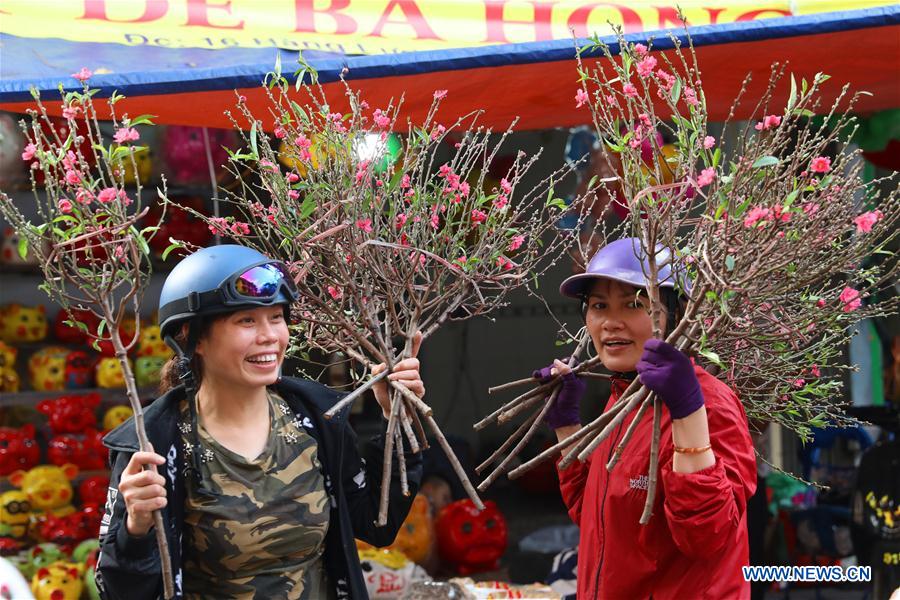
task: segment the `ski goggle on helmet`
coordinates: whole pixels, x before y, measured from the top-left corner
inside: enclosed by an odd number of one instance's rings
[[[160,296],[159,318],[162,337],[174,336],[180,324],[194,317],[212,315],[251,307],[293,303],[299,295],[295,284],[287,268],[282,262],[274,260],[251,248],[227,244],[201,249],[185,258],[174,268],[165,281]]]

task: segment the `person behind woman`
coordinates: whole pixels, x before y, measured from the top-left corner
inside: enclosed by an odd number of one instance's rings
[[[749,562],[745,503],[756,487],[756,462],[745,413],[735,393],[670,344],[653,338],[646,278],[647,266],[638,239],[628,238],[610,243],[595,254],[585,272],[565,279],[559,290],[563,295],[583,300],[585,325],[603,365],[614,373],[607,411],[635,376],[664,402],[659,462],[661,474],[649,524],[639,525],[648,490],[652,411],[647,410],[613,471],[605,467],[635,415],[628,416],[583,464],[577,461],[565,469],[558,469],[562,495],[571,517],[580,528],[580,539],[577,583],[579,600],[606,598],[700,599],[749,598],[749,585],[743,579],[741,567]],[[586,387],[561,360],[535,374],[541,378],[557,372],[564,374],[560,395],[545,418],[561,442],[579,430],[579,401]],[[672,330],[678,303],[674,273],[666,249],[656,255],[660,268],[659,284],[666,315],[659,327]]]
[[[289,307],[298,293],[283,264],[245,246],[223,245],[199,250],[179,263],[166,278],[160,297],[160,333],[179,354],[166,371],[164,387],[170,388],[143,412],[147,433],[155,452],[140,452],[133,422],[129,420],[103,438],[111,452],[112,478],[100,534],[101,548],[97,572],[98,586],[105,597],[133,600],[160,597],[162,590],[160,559],[153,527],[152,511],[161,509],[175,577],[176,598],[367,598],[354,537],[380,547],[392,542],[410,507],[421,480],[421,457],[406,456],[409,495],[404,497],[396,472],[391,479],[387,525],[377,527],[384,436],[367,444],[361,456],[347,419],[349,408],[326,420],[323,414],[343,395],[315,382],[280,375],[288,338]],[[419,396],[425,395],[416,355],[422,337],[417,334],[411,358],[398,362],[390,376]],[[384,383],[373,388],[384,415],[389,411],[388,386]]]

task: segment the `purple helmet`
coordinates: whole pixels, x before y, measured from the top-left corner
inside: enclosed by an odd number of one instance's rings
[[[603,247],[592,257],[584,273],[573,275],[566,279],[560,286],[560,293],[565,296],[582,299],[596,279],[610,279],[641,288],[647,287],[648,280],[645,274],[648,264],[643,252],[639,238],[624,238],[610,243]],[[658,245],[656,257],[660,287],[675,289],[676,279],[671,261],[671,250]],[[682,282],[682,287],[690,289],[690,284],[686,280]]]

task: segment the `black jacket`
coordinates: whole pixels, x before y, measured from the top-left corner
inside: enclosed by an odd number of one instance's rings
[[[409,496],[403,497],[396,467],[392,473],[387,526],[377,527],[384,445],[384,434],[366,444],[361,456],[357,448],[356,435],[347,423],[349,407],[327,421],[322,414],[343,395],[315,382],[286,377],[274,386],[318,443],[318,455],[323,467],[326,489],[331,497],[331,516],[323,558],[330,584],[336,588],[337,598],[368,599],[354,540],[358,538],[376,546],[385,546],[393,541],[408,512],[422,477],[421,454],[406,454]],[[125,527],[126,508],[117,488],[123,470],[138,446],[133,420],[129,420],[106,435],[103,443],[110,449],[111,479],[100,534],[101,549],[96,574],[101,596],[110,599],[140,600],[162,597],[162,581],[159,555],[154,531],[140,537],[130,536]],[[155,400],[144,412],[147,434],[156,452],[168,458],[160,470],[166,481],[168,503],[163,513],[175,581],[176,598],[181,598],[181,545],[184,510],[184,460],[178,427],[180,402],[184,396],[184,388],[178,387]]]

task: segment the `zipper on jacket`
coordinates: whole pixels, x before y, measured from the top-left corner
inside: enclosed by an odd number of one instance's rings
[[[605,555],[605,547],[606,535],[603,516],[605,507],[605,502],[610,484],[609,476],[606,485],[604,488],[600,509],[600,521],[599,525],[604,528],[603,541],[600,554],[600,561],[597,568],[594,584],[594,600],[598,599],[599,589],[599,580]],[[610,447],[606,461],[603,467],[608,464],[619,441],[619,436],[624,423],[620,423],[615,434],[613,443]]]

